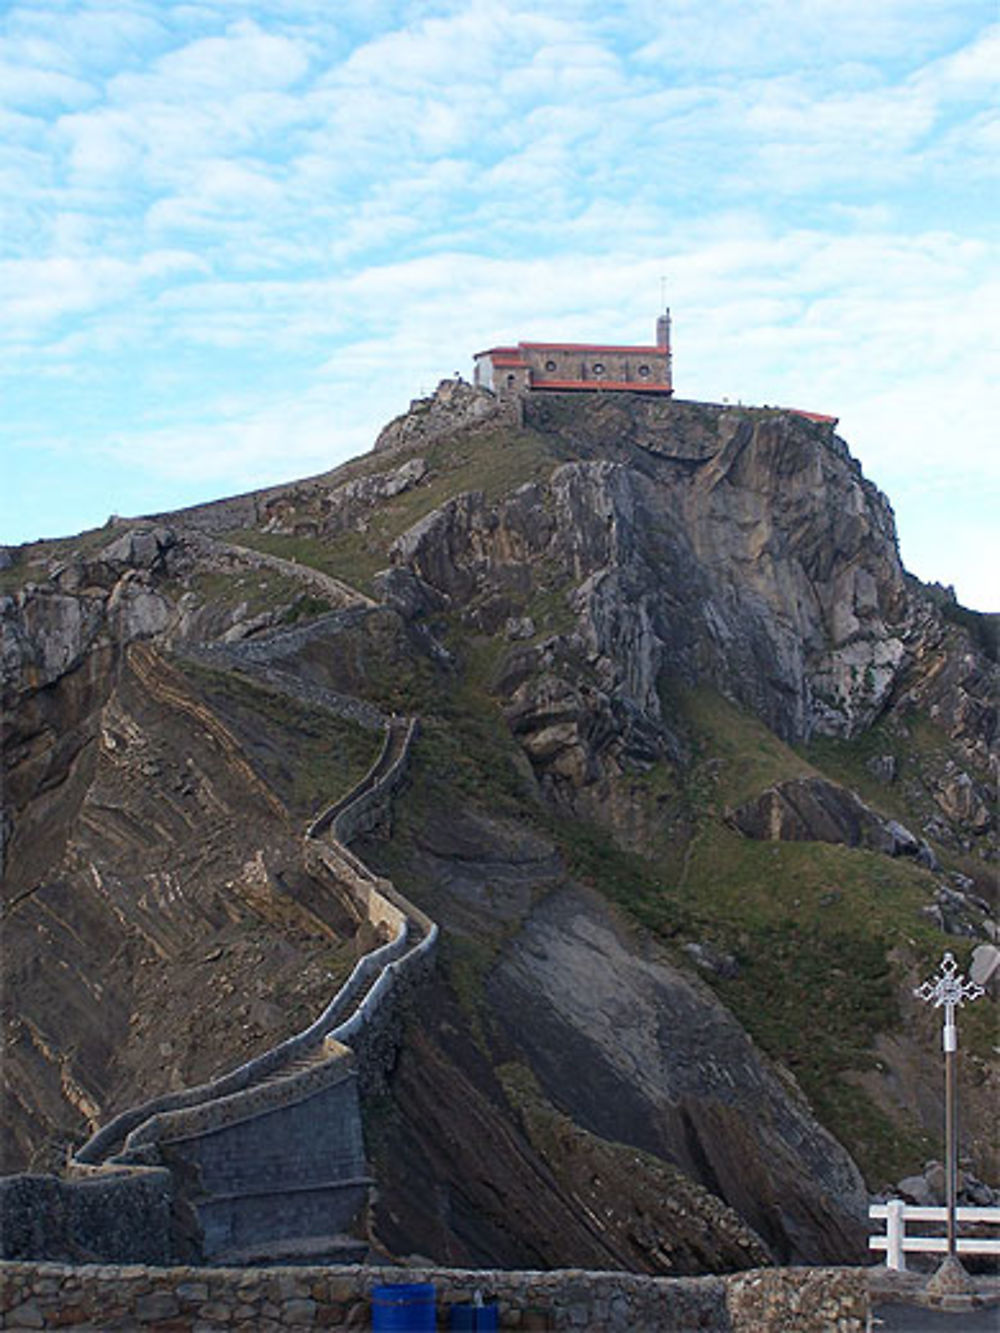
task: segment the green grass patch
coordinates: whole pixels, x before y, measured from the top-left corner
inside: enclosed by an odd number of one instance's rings
[[[619,848],[608,831],[593,823],[549,817],[548,831],[560,849],[571,874],[627,911],[634,919],[666,940],[690,933],[694,926],[694,918],[679,896],[665,889],[660,867],[652,859]]]
[[[371,593],[373,575],[387,566],[387,557],[381,543],[374,542],[364,534],[352,531],[342,532],[328,538],[311,536],[261,532],[254,529],[237,529],[226,534],[225,539],[233,544],[289,560],[339,579],[362,592]]]
[[[854,739],[816,738],[800,751],[827,778],[853,790],[882,815],[897,819],[919,837],[927,820],[942,816],[933,794],[937,776],[945,772],[949,759],[962,769],[970,767],[968,755],[952,742],[944,730],[922,711],[908,715],[904,728],[897,720],[881,721]],[[941,866],[975,877],[983,875],[983,864],[957,850],[934,843]],[[891,756],[896,766],[896,779],[889,783],[877,778],[868,764],[884,756]]]
[[[413,780],[422,801],[429,805],[467,805],[497,816],[530,817],[537,803],[530,766],[510,736],[502,719],[483,708],[463,713],[459,718],[424,718],[412,765]]]
[[[675,718],[680,721],[683,732],[692,739],[696,760],[711,762],[716,805],[737,806],[777,782],[816,774],[811,764],[772,732],[764,723],[708,686],[689,688],[667,681],[660,690],[664,716],[669,723]]]
[[[279,794],[294,814],[310,818],[351,788],[366,773],[377,756],[382,743],[382,735],[232,671],[219,670],[179,658],[175,663],[209,706],[226,722],[260,776]]]
[[[897,721],[880,721],[864,732],[848,740],[832,737],[817,737],[799,749],[802,756],[834,780],[850,786],[866,799],[885,802],[902,799],[897,784],[886,784],[874,776],[868,766],[871,761],[886,756],[894,758],[901,776],[907,769],[917,768],[924,762],[948,755],[954,747],[944,730],[923,713],[913,713],[907,717],[904,730]]]
[[[818,1117],[850,1151],[872,1189],[877,1190],[893,1185],[905,1176],[913,1173],[920,1165],[940,1152],[940,1144],[913,1122],[903,1126],[878,1108],[864,1090],[853,1083],[849,1077],[842,1074],[831,1080],[824,1077],[815,1081],[809,1099]]]
[[[327,613],[333,609],[331,605],[325,598],[319,597],[307,593],[299,595],[280,617],[280,623],[286,625],[296,624],[306,620],[313,619]]]
[[[225,571],[199,570],[182,581],[170,580],[162,585],[162,591],[176,601],[184,592],[192,592],[201,604],[227,611],[243,606],[248,617],[284,608],[283,623],[314,616],[330,610],[330,603],[302,592],[302,586],[296,579],[273,570],[244,570]]]
[[[442,943],[441,959],[444,970],[474,1041],[484,1054],[489,1055],[489,1044],[486,1031],[487,1009],[485,998],[487,980],[496,960],[496,945],[491,941],[473,938],[449,932]]]

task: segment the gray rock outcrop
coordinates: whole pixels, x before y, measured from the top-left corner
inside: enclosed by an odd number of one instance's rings
[[[898,821],[883,818],[847,789],[820,778],[801,778],[781,783],[767,789],[756,798],[729,812],[729,821],[749,838],[774,841],[821,841],[854,847],[860,846],[892,856],[930,857],[929,849]]]
[[[566,463],[544,485],[532,483],[491,506],[479,492],[456,496],[398,538],[391,558],[451,599],[466,602],[537,589],[539,562],[561,579],[576,618],[584,655],[601,688],[657,718],[656,679],[664,668],[688,678],[709,677],[790,739],[854,734],[883,709],[906,657],[911,618],[888,505],[840,446],[795,417],[717,413],[682,460],[665,448],[664,437],[690,424],[685,404],[666,404],[658,439],[647,421],[640,455],[623,456],[620,437],[607,447],[604,457]]]
[[[856,1262],[862,1253],[867,1197],[859,1171],[845,1150],[815,1122],[806,1104],[771,1067],[722,1005],[654,950],[643,953],[621,938],[603,906],[574,890],[553,894],[536,910],[505,953],[489,984],[491,998],[511,1037],[527,1054],[548,1095],[582,1126],[614,1142],[630,1143],[674,1162],[732,1206],[781,1259],[809,1263],[822,1254]]]

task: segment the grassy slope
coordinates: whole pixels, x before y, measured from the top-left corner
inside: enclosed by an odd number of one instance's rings
[[[898,1030],[901,1020],[896,997],[911,971],[929,976],[946,946],[964,959],[967,943],[943,936],[921,913],[933,891],[933,876],[910,861],[824,843],[772,843],[747,840],[723,824],[724,810],[776,781],[815,772],[857,787],[886,813],[907,817],[905,805],[882,799],[863,763],[870,752],[881,753],[879,738],[809,747],[808,758],[784,745],[764,725],[707,689],[675,695],[677,714],[694,749],[695,761],[681,782],[695,831],[678,868],[677,848],[652,845],[644,864],[626,863],[608,847],[594,882],[611,882],[618,897],[653,928],[678,939],[705,942],[736,957],[740,970],[736,977],[712,983],[759,1043],[793,1071],[822,1120],[848,1145],[873,1185],[896,1179],[931,1155],[932,1145],[916,1124],[890,1123],[851,1077],[876,1063],[873,1045],[878,1032]],[[986,1054],[993,1022],[985,1009],[963,1016],[964,1042],[970,1051]]]
[[[367,472],[396,470],[407,457],[420,456],[426,461],[430,474],[420,485],[383,502],[370,514],[370,524],[365,531],[350,529],[319,538],[241,529],[228,535],[232,541],[303,563],[344,580],[369,593],[373,574],[387,567],[390,544],[420,519],[458,493],[479,490],[490,500],[527,481],[548,476],[558,461],[550,451],[550,443],[534,432],[500,428],[478,432],[473,439],[440,441],[386,458],[374,457]]]
[[[963,942],[944,937],[920,914],[933,887],[930,874],[906,860],[893,860],[867,851],[825,844],[753,842],[730,830],[721,819],[725,808],[778,780],[818,771],[813,764],[711,690],[674,696],[695,758],[689,770],[677,773],[661,765],[631,785],[639,798],[681,805],[694,833],[686,849],[664,839],[641,855],[621,849],[608,829],[551,815],[539,805],[516,747],[485,684],[495,643],[466,644],[466,669],[447,691],[425,701],[430,709],[417,755],[407,820],[419,819],[420,809],[458,801],[530,822],[557,842],[572,873],[597,888],[689,962],[681,947],[693,940],[734,955],[740,968],[735,978],[706,977],[763,1048],[792,1071],[820,1117],[852,1151],[873,1187],[896,1179],[919,1166],[936,1148],[917,1125],[889,1121],[853,1079],[876,1064],[874,1041],[879,1032],[897,1030],[901,1021],[896,998],[911,970],[928,976],[947,946],[964,958]],[[445,959],[474,1027],[482,1035],[476,996],[501,940],[454,941]],[[971,1012],[963,1018],[963,1040],[971,1050],[987,1051],[991,1038],[990,1014]],[[405,876],[405,819],[397,849],[398,871]]]
[[[265,781],[280,795],[295,816],[310,818],[362,778],[374,760],[382,743],[381,735],[231,671],[219,670],[187,660],[178,660],[176,665],[238,737],[248,757]]]

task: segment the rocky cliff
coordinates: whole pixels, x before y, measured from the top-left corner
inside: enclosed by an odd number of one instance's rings
[[[373,453],[321,478],[10,554],[4,579],[7,1169],[51,1162],[122,1105],[222,1070],[298,1025],[352,959],[351,926],[301,861],[300,823],[365,769],[392,712],[419,713],[423,727],[390,837],[371,837],[361,850],[443,927],[439,977],[417,1006],[389,1094],[367,1106],[366,1126],[380,1188],[372,1238],[392,1251],[459,1263],[578,1264],[683,1272],[776,1258],[843,1259],[861,1254],[865,1191],[909,1173],[935,1150],[939,1111],[934,1024],[911,996],[946,946],[961,951],[994,934],[995,626],[908,578],[899,563],[891,510],[829,427],[790,413],[610,395],[532,397],[515,417],[488,394],[452,380],[384,430]],[[988,1109],[997,1085],[991,1000],[964,1015],[965,1150],[982,1176],[997,1173]]]

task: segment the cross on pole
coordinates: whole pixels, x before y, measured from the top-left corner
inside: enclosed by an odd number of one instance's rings
[[[957,1244],[956,1240],[957,1148],[956,1090],[954,1065],[957,1048],[956,1008],[980,998],[984,993],[983,987],[962,975],[952,953],[946,950],[936,976],[927,980],[914,990],[914,995],[923,1001],[944,1010],[942,1040],[945,1059],[947,1236],[948,1250],[946,1262],[957,1263]]]

